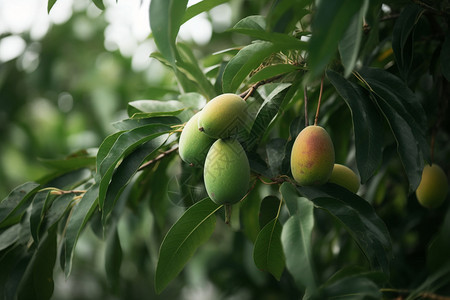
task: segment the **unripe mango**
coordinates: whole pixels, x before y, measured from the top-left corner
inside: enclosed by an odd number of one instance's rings
[[[296,182],[302,186],[319,185],[326,183],[330,177],[332,172],[335,160],[335,155],[333,143],[329,135],[325,129],[319,126],[308,126],[301,131],[294,142],[291,154],[291,168],[292,174]]]
[[[187,163],[196,166],[203,166],[205,159],[209,149],[215,140],[212,138],[204,134],[198,130],[198,118],[201,113],[202,112],[198,112],[186,123],[183,129],[179,139],[179,154],[182,160]]]
[[[220,138],[224,139],[237,134],[239,128],[245,124],[246,116],[246,102],[239,96],[235,94],[223,94],[214,98],[206,104],[202,111],[202,115],[199,117],[198,126],[199,130],[214,138]]]
[[[430,208],[435,208],[441,205],[445,199],[447,195],[448,189],[448,184],[446,175],[440,166],[435,164],[430,165],[426,165],[423,170],[421,180],[419,185],[416,191],[416,196],[420,204],[425,207]]]
[[[234,204],[243,198],[249,189],[250,169],[248,159],[244,150],[238,141],[234,139],[218,139],[211,147],[206,158],[204,168],[204,179],[206,190],[211,200],[218,204]]]
[[[345,188],[354,193],[355,193],[359,190],[360,184],[359,180],[356,174],[351,169],[344,165],[338,164],[334,164],[334,165],[331,176],[329,180],[329,182],[337,184]]]

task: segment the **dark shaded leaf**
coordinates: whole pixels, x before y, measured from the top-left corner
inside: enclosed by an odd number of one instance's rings
[[[450,31],[448,31],[445,38],[440,54],[440,64],[442,73],[447,80],[448,81],[450,81]]]
[[[279,199],[275,196],[268,196],[264,198],[263,198],[260,205],[259,216],[259,225],[261,229],[276,217],[279,211],[280,205],[281,207],[280,199]]]
[[[334,71],[328,70],[327,77],[347,104],[351,112],[355,138],[356,154],[356,159],[359,172],[363,183],[365,183],[376,171],[380,165],[382,158],[382,148],[383,132],[379,129],[383,127],[378,109],[363,88],[355,84],[350,82]]]
[[[302,69],[298,66],[287,64],[275,64],[277,65],[272,65],[264,68],[259,71],[255,74],[249,79],[248,83],[255,83],[261,81],[280,75],[292,72],[300,69]]]
[[[109,283],[113,290],[118,290],[120,283],[120,269],[122,262],[122,257],[123,255],[118,233],[117,229],[112,231],[111,236],[108,238],[107,243],[105,257],[105,268],[107,276]]]
[[[1,251],[7,248],[13,244],[19,239],[19,235],[21,228],[21,224],[15,224],[4,230],[0,232],[0,251]]]
[[[0,228],[10,225],[14,223],[18,222],[20,217],[26,208],[25,204],[30,197],[36,192],[40,185],[34,182],[27,182],[17,187],[5,198],[0,202]]]
[[[103,5],[103,0],[92,0],[92,1],[95,5],[95,6],[101,10],[104,10],[105,8],[104,3]]]

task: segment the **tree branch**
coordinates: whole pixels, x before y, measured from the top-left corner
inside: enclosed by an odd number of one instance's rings
[[[161,153],[161,154],[145,163],[140,166],[138,170],[139,171],[143,170],[143,169],[148,167],[160,160],[174,152],[178,150],[179,146],[178,145],[174,147]]]

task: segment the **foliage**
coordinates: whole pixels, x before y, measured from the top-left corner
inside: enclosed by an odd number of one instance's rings
[[[418,204],[413,193],[419,184],[424,165],[432,161],[440,164],[447,173],[450,169],[449,119],[445,111],[450,93],[450,4],[446,1],[429,4],[419,1],[335,1],[289,0],[242,2],[240,19],[224,35],[217,49],[210,45],[200,48],[177,38],[181,25],[195,16],[227,2],[223,0],[205,0],[187,8],[188,1],[152,0],[149,9],[152,36],[159,50],[150,56],[165,66],[175,79],[168,86],[148,88],[151,100],[127,99],[127,117],[113,124],[115,131],[107,134],[97,148],[78,151],[63,158],[43,161],[55,171],[38,180],[17,186],[0,204],[0,299],[50,299],[55,288],[54,274],[61,272],[70,280],[77,265],[77,245],[83,236],[92,233],[106,241],[104,256],[108,293],[129,298],[143,298],[138,292],[129,294],[130,286],[155,282],[150,293],[166,298],[180,296],[184,286],[197,287],[198,281],[210,282],[221,295],[252,298],[324,299],[435,298],[450,294],[449,228],[450,212],[448,201],[439,209],[427,210]],[[246,196],[231,208],[213,203],[206,195],[201,170],[183,163],[177,154],[179,134],[185,123],[213,97],[226,92],[237,93],[247,101],[250,124],[238,137],[246,152],[252,170],[251,187]],[[329,132],[335,146],[336,162],[349,164],[359,175],[363,185],[357,195],[331,183],[316,187],[297,186],[290,177],[289,162],[293,141],[304,125],[311,123],[314,112],[316,121]],[[104,10],[103,1],[92,1],[99,8]],[[243,43],[234,46],[232,36]],[[56,1],[48,0],[49,12]]]

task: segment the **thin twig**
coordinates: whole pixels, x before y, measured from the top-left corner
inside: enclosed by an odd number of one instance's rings
[[[245,101],[251,96],[258,87],[265,84],[270,83],[282,77],[282,75],[279,75],[260,81],[252,85],[245,91],[239,95]]]
[[[304,91],[304,95],[305,111],[305,126],[306,128],[309,124],[308,115],[307,107],[308,105],[307,92],[307,87],[305,84]]]
[[[178,145],[168,150],[163,152],[159,155],[153,159],[143,164],[139,167],[138,171],[140,171],[149,166],[160,160],[169,155],[173,152],[177,151],[179,146]]]
[[[318,125],[317,124],[319,113],[321,102],[322,95],[323,89],[324,75],[322,75],[320,89],[319,97],[318,102],[315,118],[314,122],[314,126]]]

